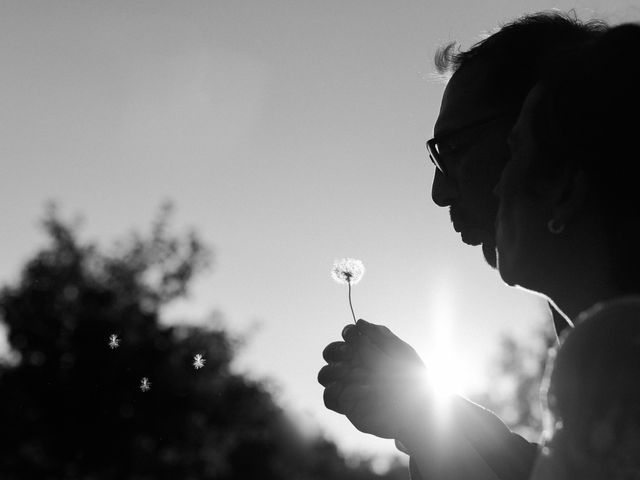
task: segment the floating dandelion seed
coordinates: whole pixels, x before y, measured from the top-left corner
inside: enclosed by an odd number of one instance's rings
[[[194,357],[193,366],[196,370],[202,368],[204,365],[206,361],[201,354],[196,354]]]
[[[357,284],[363,276],[365,270],[363,263],[359,260],[351,258],[344,258],[335,262],[331,271],[331,275],[336,282],[343,284],[347,284],[349,289],[348,291],[349,303],[354,322],[355,323],[356,319],[352,304],[351,295],[351,286]]]
[[[120,344],[120,340],[117,335],[113,334],[109,336],[109,342],[108,344],[111,349],[113,349],[118,348]]]
[[[150,390],[151,386],[151,383],[147,377],[143,377],[141,380],[140,389],[142,392],[146,392]]]

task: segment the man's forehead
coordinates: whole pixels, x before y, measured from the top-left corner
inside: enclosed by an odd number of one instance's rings
[[[443,96],[440,112],[434,130],[436,135],[451,131],[487,117],[503,110],[504,106],[495,103],[489,94],[490,86],[486,68],[481,63],[475,63],[459,70],[454,74],[448,83]]]

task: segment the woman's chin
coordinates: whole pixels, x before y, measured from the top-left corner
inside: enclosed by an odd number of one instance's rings
[[[517,275],[514,275],[513,263],[509,257],[508,253],[501,249],[499,245],[496,249],[496,262],[497,268],[503,281],[509,286],[513,286],[517,285]]]
[[[506,271],[504,269],[500,269],[500,274],[503,281],[503,282],[509,286],[514,287],[518,286],[519,284],[515,278]]]
[[[549,300],[548,294],[541,287],[540,281],[533,275],[531,270],[528,270],[521,265],[511,261],[498,253],[497,260],[498,270],[504,283],[511,287],[514,287]]]

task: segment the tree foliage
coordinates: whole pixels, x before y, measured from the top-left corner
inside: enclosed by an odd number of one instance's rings
[[[490,374],[493,379],[490,390],[473,396],[473,400],[498,414],[503,421],[512,429],[534,442],[539,440],[542,429],[542,419],[540,389],[545,370],[549,349],[556,343],[557,339],[554,331],[550,329],[538,329],[525,342],[516,340],[513,336],[504,336]]]
[[[335,479],[406,478],[405,468],[398,467],[386,476],[375,475],[367,462],[350,465],[332,442],[320,437],[305,440],[275,401],[265,385],[233,372],[230,366],[239,344],[222,329],[188,326],[166,326],[160,322],[164,305],[185,295],[195,275],[206,267],[211,254],[195,234],[177,235],[169,232],[170,209],[165,207],[147,235],[135,234],[110,251],[80,240],[77,227],[60,219],[53,209],[43,221],[49,244],[26,263],[17,282],[0,290],[0,311],[16,361],[0,363],[0,452],[0,476],[4,479],[217,479]],[[203,369],[195,370],[191,364],[197,352],[207,360]],[[108,340],[113,333],[122,340],[117,348],[109,348]],[[144,393],[139,387],[143,376],[151,381],[151,389]]]

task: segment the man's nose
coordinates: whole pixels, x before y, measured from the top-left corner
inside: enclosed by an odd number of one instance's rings
[[[433,181],[431,195],[434,202],[440,207],[444,207],[452,205],[459,194],[459,190],[457,184],[454,179],[446,176],[439,170],[436,170]]]

